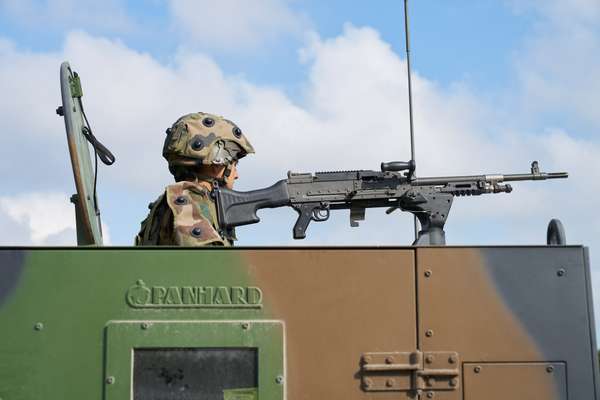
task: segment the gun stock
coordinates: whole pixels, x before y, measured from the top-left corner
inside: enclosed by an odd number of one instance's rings
[[[222,228],[229,228],[256,223],[261,220],[257,215],[257,210],[265,208],[273,208],[290,205],[290,199],[286,180],[280,180],[272,186],[262,189],[245,192],[241,192],[224,188],[215,188],[213,192],[217,205],[217,210],[219,222]]]

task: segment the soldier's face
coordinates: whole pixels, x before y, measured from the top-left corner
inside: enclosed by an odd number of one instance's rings
[[[229,175],[225,180],[225,187],[228,189],[233,189],[234,184],[236,179],[239,177],[237,169],[237,161],[232,164],[232,166],[231,171]]]

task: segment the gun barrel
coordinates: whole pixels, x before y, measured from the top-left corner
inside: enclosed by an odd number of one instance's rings
[[[514,174],[504,175],[504,181],[515,181],[536,180],[557,179],[564,178],[568,178],[568,173],[566,172],[546,173],[543,172],[535,174]]]
[[[482,175],[460,176],[436,177],[423,177],[417,178],[411,181],[411,185],[416,186],[441,185],[446,185],[450,183],[458,183],[478,181],[481,182],[501,182],[551,179],[568,178],[568,172],[547,173],[541,172],[539,173],[513,174],[504,175],[498,174]]]

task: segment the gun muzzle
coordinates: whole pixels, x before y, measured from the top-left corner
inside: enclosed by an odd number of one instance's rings
[[[548,173],[547,179],[551,179],[566,178],[569,176],[567,172],[557,172],[555,173]]]
[[[514,174],[504,175],[504,181],[519,181],[534,180],[538,180],[557,179],[568,178],[568,172],[557,172],[553,173],[537,172],[539,173],[527,174]]]

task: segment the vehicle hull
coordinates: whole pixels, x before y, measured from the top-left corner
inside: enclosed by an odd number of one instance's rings
[[[478,399],[598,399],[598,366],[587,248],[577,246],[460,247],[236,248],[229,249],[135,248],[0,248],[0,399],[123,399],[137,398],[175,398],[272,399],[389,399],[393,398]],[[223,374],[203,381],[200,375],[224,367]],[[386,362],[371,363],[380,357]]]

